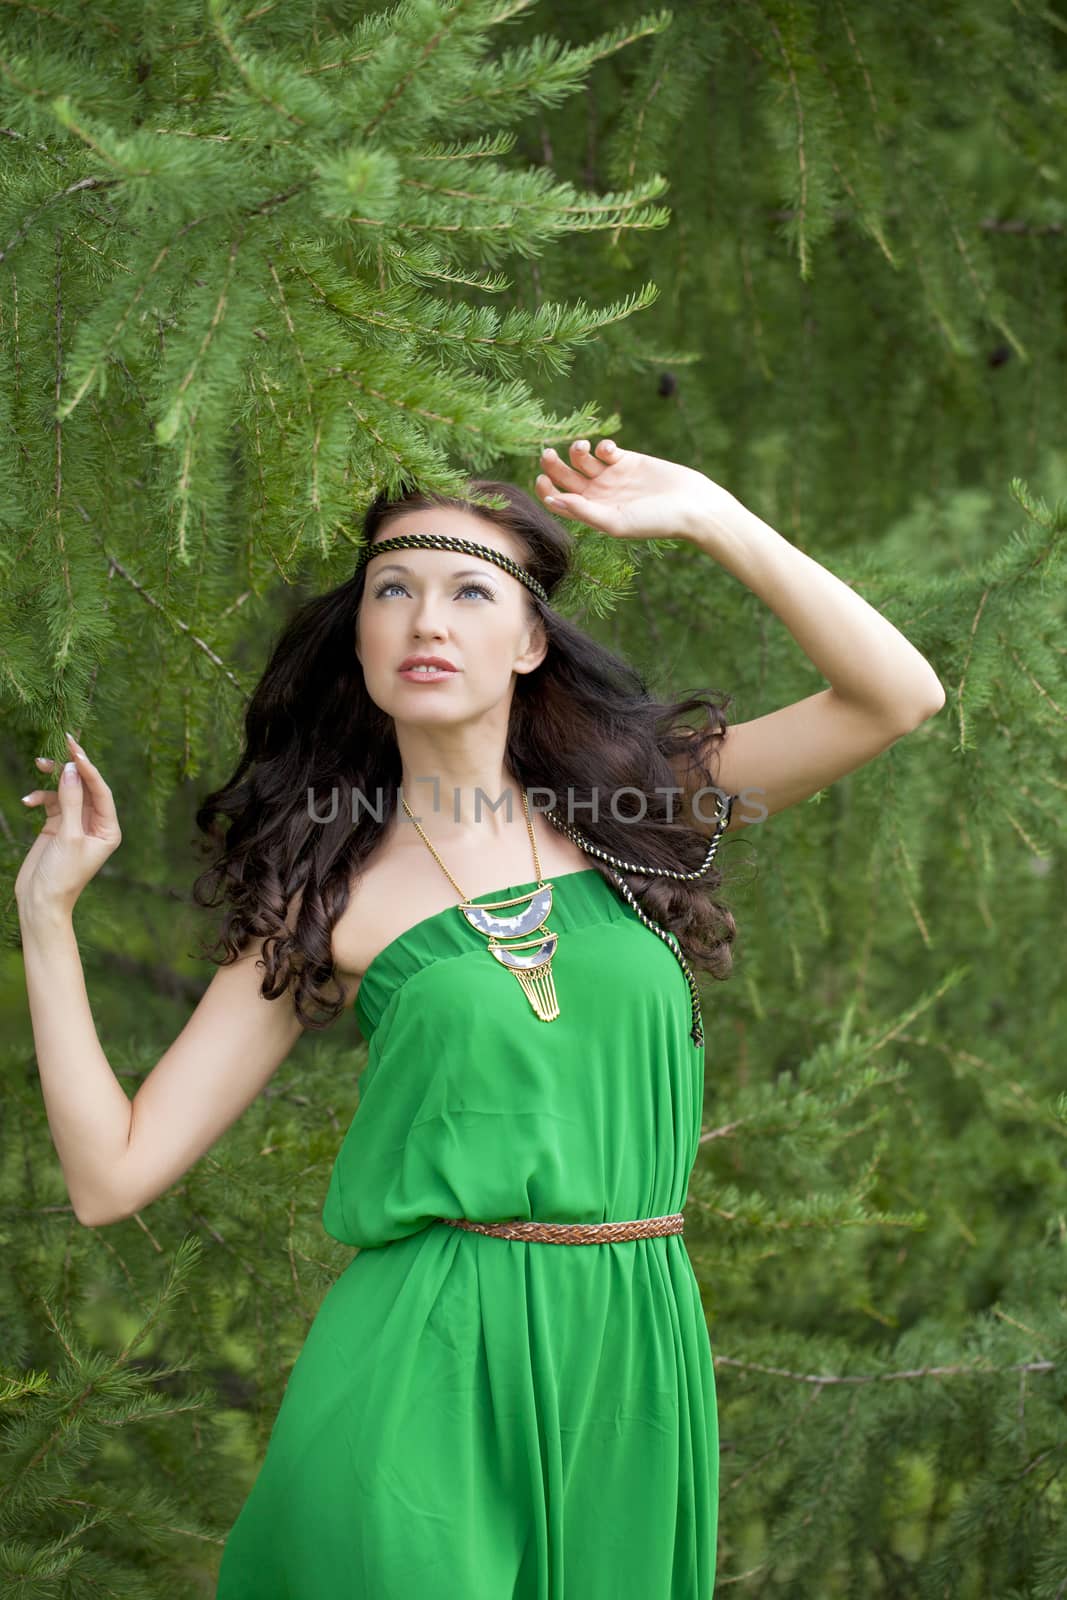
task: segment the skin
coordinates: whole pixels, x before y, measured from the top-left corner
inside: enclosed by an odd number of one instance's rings
[[[519,784],[505,766],[506,735],[517,676],[536,670],[549,646],[540,617],[531,618],[526,586],[489,560],[454,551],[409,548],[369,559],[364,595],[357,620],[355,649],[371,699],[392,718],[401,759],[403,796],[435,845],[488,844],[525,828]],[[434,530],[470,539],[506,554],[522,566],[526,558],[521,542],[507,530],[456,507],[396,515],[378,531],[375,542],[402,534]],[[454,679],[425,686],[405,680],[396,670],[408,654],[440,655],[458,668]],[[506,805],[494,812],[489,805],[509,791],[512,816],[508,821]],[[396,562],[411,568],[408,574],[386,572]],[[487,598],[471,585],[485,586],[493,598]],[[452,578],[460,570],[478,575]],[[476,812],[476,790],[484,794]]]

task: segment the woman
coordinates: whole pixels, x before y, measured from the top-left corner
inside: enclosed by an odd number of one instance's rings
[[[197,820],[222,851],[196,887],[226,894],[225,959],[188,1024],[129,1104],[97,1044],[69,919],[75,897],[121,838],[109,787],[73,740],[75,780],[26,797],[49,814],[17,882],[38,1061],[55,1142],[78,1217],[89,1226],[131,1215],[176,1181],[252,1101],[300,1035],[353,1008],[369,1047],[358,1109],[336,1159],[322,1213],[326,1230],[359,1251],[325,1297],[292,1371],[261,1470],[223,1551],[218,1600],[393,1600],[419,1593],[443,1600],[710,1600],[716,1562],[718,1446],[713,1367],[699,1291],[679,1230],[701,1122],[703,1033],[692,963],[722,979],[729,973],[734,920],[709,894],[723,881],[711,864],[722,834],[780,812],[861,765],[938,710],[945,697],[932,667],[881,615],[701,473],[667,461],[579,439],[565,462],[546,450],[536,492],[547,506],[616,538],[687,538],[754,591],[779,616],[831,685],[808,699],[727,730],[722,708],[701,697],[655,702],[632,669],[568,622],[550,604],[568,572],[569,542],[550,512],[509,484],[474,482],[504,505],[409,493],[371,506],[356,574],[300,610],[281,637],[246,714],[247,747],[229,784],[205,799]],[[707,721],[696,737],[679,719],[700,706]],[[444,664],[420,676],[410,658]]]

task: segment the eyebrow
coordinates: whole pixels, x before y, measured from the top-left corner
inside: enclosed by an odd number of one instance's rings
[[[388,572],[397,572],[408,576],[412,575],[412,570],[408,567],[401,564],[391,563],[377,570],[376,577]],[[454,572],[450,575],[452,580],[466,576],[475,576],[481,578],[491,576],[484,569],[461,569]]]

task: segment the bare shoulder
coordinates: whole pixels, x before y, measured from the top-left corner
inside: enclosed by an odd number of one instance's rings
[[[347,1009],[354,1005],[363,976],[377,955],[397,935],[384,932],[398,914],[402,919],[404,912],[404,876],[385,849],[378,851],[364,866],[350,886],[348,901],[333,927],[331,938],[335,977],[342,988]]]

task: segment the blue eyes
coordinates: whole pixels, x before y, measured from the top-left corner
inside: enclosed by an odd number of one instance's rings
[[[489,589],[478,583],[472,583],[457,592],[463,594],[471,592],[477,592],[491,601],[496,598]],[[403,589],[404,585],[397,580],[383,582],[373,592],[376,599],[390,589]]]

